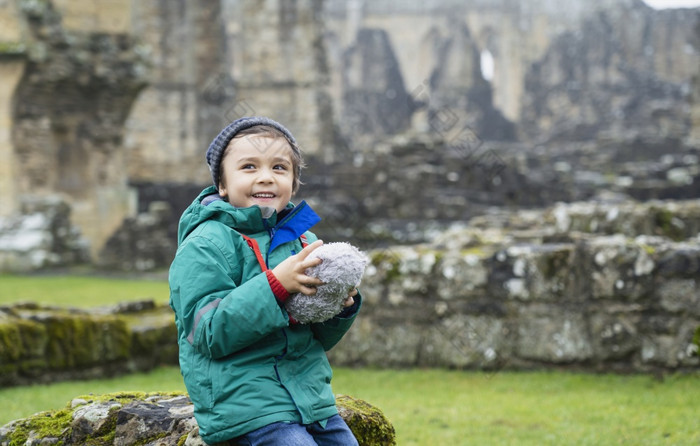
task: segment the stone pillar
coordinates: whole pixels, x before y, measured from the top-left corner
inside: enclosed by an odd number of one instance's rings
[[[90,242],[93,256],[133,209],[132,194],[128,187],[125,156],[122,144],[124,121],[138,92],[145,84],[146,69],[131,37],[122,33],[107,33],[117,25],[97,20],[86,32],[70,31],[63,27],[64,19],[77,29],[83,22],[76,21],[81,12],[72,5],[64,14],[53,2],[25,2],[17,19],[22,25],[25,33],[22,40],[27,49],[25,66],[12,89],[13,99],[1,104],[11,104],[11,149],[14,159],[14,177],[10,180],[17,194],[28,196],[55,194],[63,195],[73,207],[72,220]]]
[[[17,19],[18,13],[15,2],[0,2],[0,204],[0,216],[8,216],[17,211],[18,206],[17,193],[15,185],[16,165],[15,152],[11,137],[13,121],[12,110],[12,99],[18,83],[23,74],[25,65],[24,54],[25,48],[21,41],[20,27]]]

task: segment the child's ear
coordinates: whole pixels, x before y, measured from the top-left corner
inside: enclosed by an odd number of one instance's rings
[[[219,194],[222,198],[226,198],[227,196],[227,192],[226,188],[221,181],[220,183],[219,181],[218,190]]]

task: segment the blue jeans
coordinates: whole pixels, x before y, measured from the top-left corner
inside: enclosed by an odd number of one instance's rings
[[[328,419],[326,427],[322,428],[318,422],[310,425],[303,425],[296,423],[279,422],[268,425],[242,436],[230,443],[242,446],[355,446],[359,444],[345,422],[339,415],[334,415]]]

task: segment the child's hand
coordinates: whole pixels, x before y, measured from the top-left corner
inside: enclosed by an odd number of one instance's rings
[[[323,244],[322,240],[317,240],[306,247],[296,255],[291,256],[272,269],[273,273],[278,280],[290,294],[300,292],[306,295],[314,295],[316,292],[316,287],[323,284],[321,280],[304,274],[307,268],[319,265],[323,261],[319,258],[316,258],[307,260],[308,255],[314,250]]]
[[[358,293],[358,289],[354,288],[349,292],[348,296],[343,303],[343,307],[346,308],[350,307],[350,306],[354,305],[354,299],[353,299]]]

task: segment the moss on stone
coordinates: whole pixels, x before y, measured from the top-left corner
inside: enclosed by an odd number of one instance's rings
[[[173,358],[172,351],[165,352],[162,350],[173,350],[166,347],[170,345],[177,350],[177,344],[171,341],[177,338],[177,332],[172,311],[169,307],[163,306],[151,310],[125,315],[118,315],[125,323],[131,335],[131,356],[150,356],[157,355],[156,361],[161,361],[163,355],[177,360],[177,353]]]
[[[189,436],[189,432],[185,434],[184,434],[178,439],[177,446],[183,446]]]
[[[81,444],[95,446],[105,446],[114,444],[117,427],[119,408],[135,401],[147,401],[151,397],[160,397],[157,399],[168,399],[186,395],[186,392],[119,392],[97,395],[84,395],[76,397],[73,401],[84,400],[85,404],[106,403],[112,402],[116,403],[99,429],[84,438],[76,438],[73,428],[73,414],[84,405],[68,403],[63,409],[36,414],[30,417],[10,423],[9,427],[9,437],[3,438],[3,444],[10,446],[22,446],[26,444],[43,444],[42,439],[51,438],[57,440],[53,443],[60,446],[66,444]],[[364,401],[347,396],[338,396],[337,401],[339,412],[355,435],[361,446],[396,446],[395,431],[392,425],[379,409]],[[172,434],[166,431],[154,433],[135,445],[151,444]],[[177,439],[177,446],[184,445],[190,433],[186,432]]]
[[[123,404],[136,400],[143,401],[150,397],[159,396],[172,398],[188,394],[186,392],[178,391],[172,391],[170,392],[119,392],[96,395],[88,394],[90,395],[81,395],[75,398],[78,399],[82,399],[90,403],[97,402],[111,402],[111,401]]]
[[[370,257],[372,264],[385,271],[385,281],[388,282],[394,281],[400,277],[400,259],[397,255],[393,254],[389,251],[381,250],[377,250],[372,253]]]
[[[385,416],[381,410],[362,400],[356,399],[345,395],[336,397],[336,403],[340,413],[357,439],[360,446],[392,446],[396,445],[396,439],[395,430],[393,426]]]
[[[492,253],[487,252],[484,246],[479,245],[477,246],[472,246],[460,250],[460,254],[463,256],[474,255],[480,258],[488,257]]]
[[[656,248],[652,246],[645,244],[640,244],[641,248],[650,256],[655,254],[656,252]]]
[[[649,210],[654,213],[654,223],[660,234],[675,241],[682,241],[685,237],[682,229],[673,223],[674,215],[669,209],[659,209],[653,208]]]
[[[553,251],[545,255],[540,257],[537,265],[543,276],[546,280],[551,280],[563,271],[567,271],[571,252],[567,250],[560,250],[558,251]]]
[[[699,348],[700,348],[700,324],[696,329],[692,342],[693,344]]]
[[[133,444],[133,446],[144,446],[148,444],[151,444],[161,439],[165,438],[170,434],[167,432],[161,432],[159,433],[145,438]]]
[[[61,439],[66,435],[71,424],[73,411],[69,408],[65,408],[57,411],[47,412],[42,412],[25,419],[17,421],[13,426],[12,432],[10,436],[8,446],[24,446],[29,438],[59,438],[57,445],[62,445],[65,441]]]
[[[72,428],[73,414],[81,405],[74,406],[69,402],[63,409],[38,413],[30,417],[16,421],[12,423],[8,446],[24,446],[29,438],[56,438],[58,446],[65,444],[72,434]],[[171,398],[187,394],[183,392],[118,392],[99,395],[82,395],[75,398],[84,400],[88,403],[113,402],[123,405],[136,400],[144,400],[153,396],[160,396],[166,398]],[[105,446],[114,444],[117,422],[117,413],[120,406],[110,410],[110,415],[101,428],[80,441],[85,445],[98,446]],[[144,441],[145,444],[164,437],[169,433],[158,433]]]
[[[17,324],[6,322],[4,323],[0,323],[0,364],[7,364],[16,361],[20,358],[21,352],[21,340]]]
[[[27,50],[25,44],[21,42],[9,41],[0,42],[0,57],[5,56],[20,56],[25,54]]]
[[[130,344],[131,340],[125,322],[113,316],[106,316],[63,314],[55,314],[46,321],[46,327],[48,336],[47,355],[47,363],[51,369],[69,369],[98,364],[106,360],[123,359],[129,357]]]

